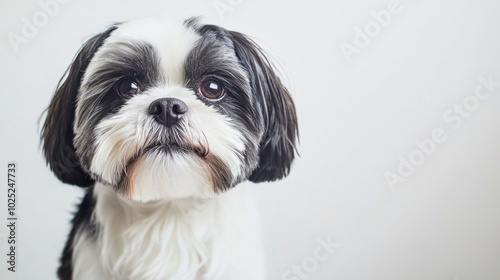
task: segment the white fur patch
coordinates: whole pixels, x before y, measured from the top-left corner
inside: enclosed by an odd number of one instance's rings
[[[243,188],[234,189],[210,199],[203,200],[194,198],[160,202],[140,203],[121,198],[112,188],[98,183],[94,190],[96,205],[94,218],[100,230],[96,242],[83,233],[75,240],[73,276],[74,280],[103,279],[132,280],[193,280],[197,279],[214,280],[265,280],[263,266],[262,250],[259,231],[260,227],[254,209]]]
[[[129,193],[127,197],[135,201],[140,201],[144,202],[168,198],[171,199],[193,196],[206,198],[214,195],[213,188],[210,184],[210,178],[197,159],[195,155],[183,155],[174,153],[169,155],[159,154],[155,152],[150,152],[137,159],[130,171],[129,178]]]

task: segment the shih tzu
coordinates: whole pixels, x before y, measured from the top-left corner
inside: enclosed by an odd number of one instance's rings
[[[247,197],[235,186],[246,180],[254,182],[274,181],[288,175],[295,153],[295,144],[298,132],[294,103],[265,54],[253,41],[243,34],[212,25],[205,25],[195,18],[174,24],[158,18],[116,24],[85,42],[60,83],[47,111],[41,134],[44,155],[51,169],[62,182],[86,188],[86,192],[72,222],[73,226],[63,252],[58,273],[59,279],[89,280],[224,279],[264,279],[264,260],[255,216]]]

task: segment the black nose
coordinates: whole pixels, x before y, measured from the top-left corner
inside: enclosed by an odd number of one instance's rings
[[[175,124],[181,119],[182,115],[186,113],[188,109],[187,105],[182,101],[178,99],[174,98],[163,98],[153,101],[150,105],[148,111],[150,115],[154,116],[154,119],[159,123],[168,127],[169,127]]]

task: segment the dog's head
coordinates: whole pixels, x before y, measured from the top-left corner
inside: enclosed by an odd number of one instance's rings
[[[62,182],[85,187],[97,181],[113,187],[120,194],[133,200],[144,201],[192,196],[209,197],[247,179],[257,182],[278,180],[287,175],[294,157],[297,132],[297,120],[293,101],[261,49],[245,35],[212,25],[202,25],[195,19],[190,19],[181,24],[171,24],[159,19],[149,19],[118,24],[89,39],[82,47],[60,83],[47,112],[41,135],[45,158],[53,171]]]

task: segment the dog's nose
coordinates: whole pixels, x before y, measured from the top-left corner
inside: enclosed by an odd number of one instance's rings
[[[186,113],[188,109],[187,105],[182,101],[178,99],[174,98],[162,98],[154,101],[150,104],[148,111],[150,115],[152,115],[157,122],[168,127],[169,127],[175,124],[181,119],[182,115]]]

